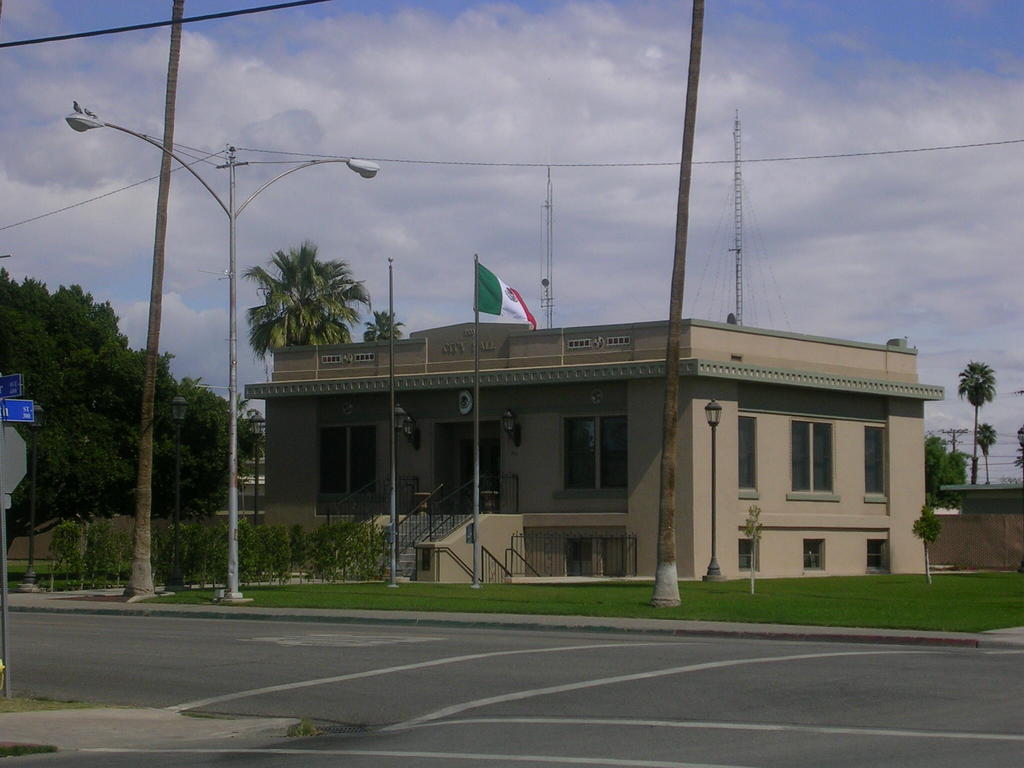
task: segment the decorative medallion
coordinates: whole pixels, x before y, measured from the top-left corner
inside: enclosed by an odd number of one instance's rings
[[[473,409],[473,394],[468,390],[459,390],[458,397],[458,403],[459,413],[462,415],[467,415],[471,413]]]

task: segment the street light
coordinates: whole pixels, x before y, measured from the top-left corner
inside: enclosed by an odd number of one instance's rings
[[[257,525],[258,521],[259,472],[259,458],[261,438],[265,433],[266,421],[262,414],[255,412],[250,419],[250,426],[253,437],[253,460],[254,464],[253,475],[253,526]]]
[[[1021,447],[1022,467],[1022,486],[1021,490],[1022,506],[1022,556],[1021,563],[1018,569],[1018,573],[1024,574],[1024,425],[1017,432],[1018,441]]]
[[[34,407],[34,420],[31,425],[32,444],[30,500],[29,541],[29,551],[27,572],[18,590],[20,592],[38,592],[37,577],[34,568],[34,544],[36,523],[35,518],[37,491],[37,472],[38,434],[43,425],[44,419],[44,407],[40,404],[36,403]]]
[[[187,410],[187,402],[183,396],[177,394],[172,400],[172,418],[175,428],[175,498],[173,524],[173,560],[172,571],[167,583],[168,588],[179,589],[184,587],[183,577],[180,565],[180,551],[179,547],[180,525],[180,487],[181,429]]]
[[[236,238],[236,221],[247,206],[270,185],[290,174],[311,166],[332,163],[344,163],[351,170],[364,178],[373,178],[381,168],[376,162],[351,158],[329,158],[304,161],[278,174],[262,185],[238,206],[235,197],[235,168],[246,163],[237,161],[235,148],[229,145],[227,163],[216,167],[229,169],[229,195],[227,204],[213,189],[184,159],[155,139],[119,125],[101,120],[94,114],[80,108],[76,102],[76,111],[64,118],[71,128],[79,132],[105,127],[129,134],[146,142],[172,157],[200,183],[216,201],[228,217],[229,227],[229,419],[228,569],[225,602],[239,601],[244,598],[239,590],[238,569],[238,460],[237,407]]]
[[[711,430],[711,557],[706,573],[703,577],[703,581],[722,581],[723,577],[717,559],[716,494],[716,430],[721,418],[722,408],[713,398],[705,407],[706,418]]]

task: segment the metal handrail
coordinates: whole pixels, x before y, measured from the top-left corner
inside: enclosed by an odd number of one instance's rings
[[[332,515],[330,509],[335,508],[340,509],[354,497],[364,495],[369,495],[368,489],[378,484],[378,480],[374,479],[355,490],[347,494],[338,501],[326,502],[324,506],[329,510],[326,515],[328,524],[330,524]]]
[[[444,546],[440,546],[432,548],[435,553],[447,553],[462,569],[471,579],[473,576],[473,571],[450,547]]]
[[[508,565],[509,555],[513,555],[520,560],[525,567],[531,571],[532,571],[534,576],[540,577],[541,574],[530,564],[522,554],[511,547],[505,549],[506,563],[505,569],[511,576],[511,567]]]
[[[494,583],[499,580],[496,578],[488,578],[488,574],[492,576],[499,574],[506,578],[511,577],[511,573],[502,562],[497,559],[486,547],[481,546],[481,551],[484,559],[482,576],[485,583]]]

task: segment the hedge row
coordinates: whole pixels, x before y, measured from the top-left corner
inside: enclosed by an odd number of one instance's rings
[[[294,576],[325,581],[372,580],[383,578],[386,563],[387,544],[383,529],[371,523],[339,522],[320,526],[307,532],[302,526],[255,526],[242,518],[238,525],[239,582],[243,584],[285,582]],[[64,575],[69,587],[75,584],[96,586],[120,583],[130,570],[132,551],[131,538],[127,532],[114,530],[109,521],[101,520],[87,524],[65,521],[55,528],[50,550],[53,560],[51,574]],[[227,569],[227,526],[183,523],[179,531],[179,561],[184,583],[200,586],[225,584]],[[173,528],[153,532],[151,557],[155,583],[166,583],[173,569]]]

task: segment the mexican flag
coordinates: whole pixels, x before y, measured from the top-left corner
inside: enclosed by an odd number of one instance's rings
[[[481,264],[477,262],[477,281],[478,311],[488,314],[499,315],[530,324],[532,330],[536,330],[537,325],[534,317],[528,308],[519,292],[509,286]]]

